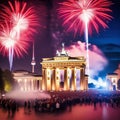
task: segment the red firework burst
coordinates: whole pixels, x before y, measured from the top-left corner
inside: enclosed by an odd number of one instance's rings
[[[25,39],[21,37],[19,41],[17,37],[15,37],[16,31],[12,30],[11,31],[11,27],[9,23],[6,22],[0,25],[0,51],[4,54],[2,55],[6,55],[9,51],[9,49],[13,48],[14,49],[14,53],[18,56],[22,56],[23,51],[25,53],[27,53],[27,47],[29,46],[29,42],[28,39],[23,40]]]
[[[27,3],[26,2],[22,2],[16,1],[13,3],[9,1],[8,0],[9,7],[4,5],[1,5],[3,9],[1,10],[4,12],[1,12],[1,17],[5,20],[7,20],[12,23],[15,28],[15,30],[24,30],[29,29],[29,32],[36,32],[35,27],[39,25],[38,20],[38,16],[36,14],[35,8],[34,6],[28,7]]]
[[[31,37],[36,30],[36,26],[39,26],[38,17],[36,14],[35,8],[32,6],[33,7],[28,7],[27,3],[23,2],[16,1],[12,2],[8,1],[8,5],[1,5],[2,7],[0,15],[0,17],[2,21],[0,27],[1,25],[0,32],[0,50],[4,52],[4,53],[9,52],[8,49],[10,49],[12,47],[14,49],[14,53],[18,56],[22,55],[23,52],[27,53],[27,49],[29,45],[29,42],[32,40]]]
[[[68,1],[60,3],[60,9],[59,7],[58,11],[60,18],[63,18],[63,25],[66,25],[68,31],[74,30],[74,32],[75,34],[79,32],[80,34],[84,32],[85,28],[85,25],[87,22],[89,33],[92,33],[93,27],[98,34],[99,30],[99,26],[100,24],[103,28],[107,28],[108,26],[106,22],[107,21],[112,19],[112,16],[108,14],[113,11],[108,7],[112,4],[110,1],[104,0],[68,0]]]

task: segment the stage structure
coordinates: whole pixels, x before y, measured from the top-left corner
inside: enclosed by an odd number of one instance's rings
[[[87,90],[88,88],[88,77],[89,76],[85,75],[86,61],[84,57],[83,56],[77,57],[72,57],[68,56],[68,54],[64,48],[64,44],[62,44],[62,49],[60,53],[57,49],[56,54],[56,56],[52,58],[43,58],[43,61],[41,62],[42,66],[42,90],[52,91],[67,90]]]

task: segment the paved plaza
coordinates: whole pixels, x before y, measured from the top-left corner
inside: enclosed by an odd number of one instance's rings
[[[31,109],[31,111],[30,113],[27,109],[26,112],[23,107],[19,108],[19,109],[14,115],[13,117],[10,113],[10,115],[8,115],[8,112],[0,108],[0,120],[120,120],[120,108],[116,107],[113,107],[109,105],[105,104],[104,104],[101,106],[98,104],[95,109],[93,105],[76,105],[71,107],[73,108],[69,108],[69,106],[65,111],[59,112],[44,112],[46,113],[42,112],[37,112],[37,113],[33,110],[35,109]]]

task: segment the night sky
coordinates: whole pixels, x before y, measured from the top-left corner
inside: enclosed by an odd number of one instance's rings
[[[60,19],[57,18],[56,10],[58,6],[58,2],[65,1],[63,0],[34,0],[34,2],[31,0],[27,0],[28,4],[36,6],[36,11],[37,9],[40,19],[40,21],[41,27],[37,28],[38,32],[34,35],[33,39],[35,43],[35,57],[36,61],[35,72],[39,74],[41,74],[41,67],[40,63],[43,57],[51,57],[55,56],[55,51],[61,47],[61,43],[64,42],[66,46],[68,46],[72,44],[72,42],[76,42],[76,41],[80,40],[84,43],[84,36],[81,36],[77,34],[76,36],[71,32],[66,32],[62,26],[61,23]],[[113,19],[106,24],[110,27],[106,29],[100,28],[99,34],[96,33],[96,32],[89,36],[89,43],[94,44],[99,47],[99,48],[105,55],[107,59],[109,64],[105,67],[104,72],[106,73],[110,73],[114,71],[117,67],[117,66],[120,62],[120,0],[110,0],[114,3],[111,7],[112,11],[111,16],[113,16]],[[32,47],[32,43],[30,43],[30,47],[28,49],[28,54],[23,54],[23,57],[17,58],[19,57],[14,57],[13,67],[13,71],[16,70],[24,70],[31,71],[31,67]],[[0,67],[3,69],[9,69],[9,65],[8,58],[7,56],[3,56],[1,52],[0,57]],[[57,39],[53,39],[51,35],[51,33],[55,33],[57,37]],[[0,4],[7,4],[3,1],[5,0],[0,0]]]

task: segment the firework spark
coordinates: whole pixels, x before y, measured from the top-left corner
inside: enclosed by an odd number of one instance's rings
[[[90,59],[89,58],[90,62],[90,72],[89,81],[87,82],[92,83],[93,83],[98,86],[99,85],[101,85],[102,81],[100,81],[101,77],[100,78],[99,72],[103,71],[106,66],[108,65],[108,61],[101,50],[95,45],[92,45],[91,43],[89,51]],[[85,58],[86,54],[85,43],[80,41],[76,42],[75,42],[71,45],[65,48],[69,55],[73,57],[84,56]]]
[[[36,26],[38,26],[38,17],[36,15],[34,7],[31,7],[27,8],[27,4],[24,2],[15,1],[14,3],[8,1],[9,6],[2,5],[1,4],[2,8],[0,15],[1,15],[0,17],[2,21],[0,25],[0,51],[4,54],[8,53],[10,66],[10,71],[12,68],[12,66],[14,53],[18,56],[22,56],[22,52],[27,53],[27,49],[29,45],[31,34],[32,36],[35,31],[36,33]]]
[[[86,47],[87,53],[86,57],[87,61],[87,66],[89,69],[89,63],[88,44],[88,34],[91,33],[92,33],[93,28],[98,34],[99,30],[99,26],[100,24],[103,28],[107,28],[108,26],[105,22],[112,19],[112,16],[107,13],[112,12],[109,8],[109,7],[112,3],[106,0],[69,0],[66,2],[60,3],[60,8],[58,9],[59,15],[62,19],[63,17],[63,25],[66,25],[68,31],[74,30],[75,35],[77,33],[83,34],[82,33],[86,34],[85,35]],[[87,74],[89,75],[89,70],[88,68]]]
[[[31,33],[36,32],[35,27],[39,25],[38,22],[38,18],[36,14],[35,8],[32,6],[33,7],[28,7],[26,2],[22,2],[16,1],[13,3],[9,1],[8,0],[9,7],[4,5],[1,5],[3,9],[2,8],[3,13],[2,11],[1,14],[2,19],[9,21],[13,26],[14,31],[16,31],[16,33],[19,37],[20,35],[20,31],[28,30],[29,29],[28,35],[29,34],[33,34]]]
[[[26,39],[24,40],[21,36],[21,38],[19,41],[18,39],[15,35],[16,31],[12,30],[11,31],[10,23],[9,25],[6,21],[4,24],[0,25],[0,51],[4,54],[2,55],[7,55],[8,52],[10,67],[10,69],[12,69],[13,57],[14,53],[18,56],[22,56],[23,51],[25,53],[27,53],[27,47],[29,46],[29,42],[28,39]]]
[[[67,30],[70,31],[74,29],[75,35],[78,31],[80,34],[84,33],[85,29],[85,26],[87,22],[88,26],[89,33],[92,33],[92,29],[94,28],[98,34],[99,30],[99,26],[97,25],[101,25],[103,28],[107,28],[109,26],[106,23],[106,21],[111,20],[112,16],[107,13],[112,12],[109,8],[109,7],[112,3],[110,1],[104,0],[69,0],[66,2],[60,3],[60,8],[58,10],[60,17],[64,19],[63,25],[67,25]]]

